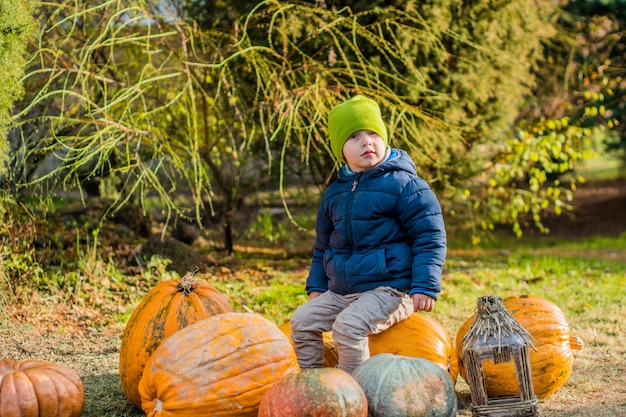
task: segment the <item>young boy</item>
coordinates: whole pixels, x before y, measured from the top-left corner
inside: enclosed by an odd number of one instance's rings
[[[316,238],[306,288],[310,300],[298,308],[291,319],[292,338],[300,367],[304,369],[323,367],[323,332],[331,330],[338,349],[338,368],[350,373],[369,356],[368,335],[380,332],[407,318],[415,311],[432,311],[440,288],[440,279],[446,254],[446,234],[439,202],[427,183],[417,175],[414,163],[406,151],[389,148],[387,131],[377,102],[359,95],[332,108],[327,119],[332,151],[339,160],[346,163],[339,172],[339,178],[326,189],[318,213],[316,223]]]

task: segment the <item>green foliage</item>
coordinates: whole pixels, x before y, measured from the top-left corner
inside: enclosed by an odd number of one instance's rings
[[[111,177],[116,186],[114,211],[131,199],[143,202],[148,195],[158,195],[162,210],[183,216],[191,208],[196,219],[215,210],[214,204],[221,204],[225,228],[231,228],[233,211],[239,194],[264,187],[263,177],[284,194],[288,162],[291,170],[306,166],[312,153],[322,150],[327,169],[332,168],[323,121],[331,106],[357,91],[379,98],[392,115],[388,123],[414,137],[418,131],[445,132],[447,125],[391,89],[389,83],[409,85],[405,70],[416,72],[415,66],[394,67],[397,63],[411,62],[400,41],[389,34],[405,37],[428,32],[410,27],[416,19],[397,10],[369,11],[356,16],[347,10],[340,14],[311,6],[274,2],[261,3],[235,34],[215,31],[202,32],[178,18],[170,9],[153,4],[106,2],[89,8],[86,0],[78,7],[46,5],[39,43],[40,47],[31,58],[27,80],[33,99],[18,115],[22,148],[13,161],[15,180],[20,185],[79,187],[92,178]],[[34,175],[21,168],[24,155],[30,162],[53,158],[60,164],[50,171]],[[379,51],[377,55],[364,55],[357,45],[364,42],[373,43]],[[192,207],[180,206],[174,197],[181,192],[191,194]],[[388,20],[363,26],[358,19],[378,17]],[[267,34],[265,40],[251,36],[261,31]],[[425,140],[421,145],[435,148]],[[383,60],[389,67],[378,65]]]
[[[15,102],[21,98],[24,92],[22,81],[24,70],[27,45],[35,31],[35,22],[33,17],[34,5],[34,0],[0,0],[0,72],[1,76],[0,81],[0,177],[5,173],[5,163],[8,157],[9,150],[6,139],[7,129],[11,119],[11,111]]]
[[[527,109],[519,118],[524,120],[529,124],[533,124],[538,120],[568,118],[571,126],[596,129],[603,128],[613,132],[616,136],[606,135],[618,139],[609,143],[609,149],[617,155],[624,156],[623,150],[625,146],[623,142],[626,115],[622,104],[624,100],[624,55],[625,51],[623,39],[626,28],[624,14],[623,1],[604,1],[591,0],[585,1],[566,2],[563,12],[558,15],[559,34],[545,48],[545,61],[548,65],[537,69],[538,83]]]
[[[286,236],[285,228],[281,222],[276,222],[272,217],[271,209],[264,208],[256,217],[256,221],[251,225],[247,235],[248,238],[258,236],[261,238],[270,242],[274,242],[281,238]]]
[[[568,2],[566,6],[567,10],[580,15],[590,16],[605,15],[611,14],[622,20],[626,20],[626,0],[579,0]]]
[[[273,188],[279,192],[289,217],[295,222],[285,198],[286,187],[325,183],[339,165],[332,158],[326,139],[325,115],[335,104],[356,93],[368,94],[382,105],[394,145],[411,151],[422,176],[434,185],[450,212],[488,231],[497,222],[511,223],[517,232],[523,225],[518,214],[562,207],[560,185],[551,183],[553,190],[543,189],[543,174],[536,167],[535,154],[546,160],[557,145],[568,160],[559,164],[571,166],[587,155],[581,131],[548,127],[563,117],[546,118],[546,133],[534,133],[522,123],[517,128],[513,122],[534,84],[534,70],[541,61],[543,44],[556,33],[552,24],[556,10],[552,1],[480,1],[461,4],[453,1],[357,2],[350,8],[337,4],[264,1],[253,6],[244,0],[232,6],[213,1],[220,11],[213,18],[199,12],[202,1],[69,1],[42,4],[38,48],[31,54],[25,79],[29,96],[16,117],[15,151],[11,161],[12,180],[24,190],[85,189],[95,179],[114,201],[109,214],[130,201],[145,204],[148,199],[158,198],[157,211],[201,221],[203,217],[220,215],[227,251],[233,248],[233,214],[242,195]],[[519,177],[507,177],[501,165],[530,178],[531,191],[518,187]],[[258,223],[266,237],[275,238],[281,231],[271,230],[263,217]],[[56,162],[52,169],[42,170],[43,162]],[[542,169],[559,169],[546,163]]]
[[[184,10],[183,13],[188,20],[196,22],[205,30],[220,28],[221,30],[230,31],[238,20],[250,12],[259,2],[255,0],[176,0],[172,3],[180,2],[180,8]]]
[[[484,212],[480,224],[484,230],[493,230],[497,224],[513,224],[513,230],[518,237],[522,235],[528,221],[543,232],[550,232],[541,223],[541,214],[550,207],[558,216],[566,209],[578,182],[584,180],[577,176],[570,176],[569,180],[563,179],[563,174],[572,172],[582,161],[595,157],[591,141],[593,129],[569,125],[567,117],[557,120],[543,120],[532,126],[526,126],[520,123],[516,135],[506,140],[499,146],[493,148],[493,162],[487,174],[480,178],[484,183],[475,187],[476,196],[470,187],[465,191],[464,203],[473,205],[473,211]]]

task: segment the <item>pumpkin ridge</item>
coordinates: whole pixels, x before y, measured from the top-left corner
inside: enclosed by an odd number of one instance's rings
[[[51,411],[47,409],[42,410],[42,405],[49,405],[47,399],[52,397],[57,398],[61,395],[56,386],[55,381],[48,375],[43,373],[29,372],[35,368],[30,367],[23,372],[28,375],[29,380],[31,381],[31,385],[39,407],[39,413]],[[54,415],[60,415],[59,402],[57,401],[54,405],[55,408]],[[44,387],[49,390],[46,392],[41,392]],[[36,380],[36,384],[32,382]],[[49,391],[55,391],[53,393]]]
[[[236,350],[235,352],[226,352],[220,356],[212,356],[205,361],[202,361],[197,364],[197,368],[204,368],[211,364],[214,369],[230,368],[230,363],[241,363],[249,366],[230,370],[233,374],[224,373],[219,376],[219,380],[222,385],[228,385],[228,380],[240,378],[243,375],[250,375],[251,378],[258,374],[262,375],[269,371],[272,371],[276,364],[271,360],[260,366],[254,363],[250,364],[245,360],[249,355],[254,353]],[[266,358],[273,359],[275,355],[282,357],[284,353],[283,348],[279,349],[274,349],[271,354],[259,347],[266,345],[274,346],[278,343],[282,344],[283,340],[277,338],[252,345],[244,346],[250,349],[258,350],[264,354]],[[181,362],[187,362],[181,358]],[[254,377],[252,383],[256,383]],[[288,348],[291,347],[287,345],[284,347]]]
[[[63,398],[74,398],[75,394],[82,391],[83,389],[82,381],[78,375],[74,376],[69,374],[68,372],[62,371],[59,369],[49,369],[55,374],[62,375],[64,382],[61,386],[60,382],[60,378],[55,378],[49,375],[50,379],[54,381],[55,385],[55,389],[59,392],[59,386],[61,389],[61,391],[68,391],[68,395],[63,395]],[[80,410],[74,408],[75,405],[78,406],[78,403],[75,401],[69,401],[70,411],[71,413],[78,412],[82,411],[83,405]],[[60,401],[59,406],[62,405]],[[59,415],[65,415],[64,413]]]
[[[8,392],[13,394],[11,395],[4,395],[5,399],[7,396],[9,401],[13,400],[12,408],[16,408],[19,407],[19,403],[20,393],[19,387],[17,379],[17,372],[13,372],[9,374],[5,379],[5,383],[0,388],[4,393],[6,389],[11,391]],[[0,405],[5,405],[3,404],[0,403]]]
[[[167,324],[168,316],[175,306],[173,297],[168,297],[166,303],[162,305],[154,307],[151,305],[147,305],[146,308],[151,306],[150,310],[158,308],[157,313],[148,324],[147,329],[148,331],[144,335],[144,343],[146,351],[150,354],[152,354],[164,339],[168,336],[167,331],[168,327]],[[163,294],[168,296],[171,294]]]

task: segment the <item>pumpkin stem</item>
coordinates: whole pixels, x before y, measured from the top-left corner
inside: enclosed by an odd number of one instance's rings
[[[186,275],[182,277],[180,281],[177,285],[177,291],[182,292],[186,295],[189,295],[194,289],[194,285],[197,281],[194,276],[198,271],[200,267],[196,266],[195,270],[186,274]]]
[[[570,338],[570,346],[572,350],[579,350],[583,349],[584,345],[584,341],[582,339],[577,336],[571,335]]]
[[[155,398],[155,406],[154,411],[157,413],[161,413],[163,408],[163,401],[157,398]]]

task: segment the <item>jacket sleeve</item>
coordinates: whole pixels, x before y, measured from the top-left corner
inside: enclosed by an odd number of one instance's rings
[[[447,250],[447,240],[441,207],[434,193],[423,179],[417,177],[407,184],[402,193],[399,206],[398,218],[411,241],[413,258],[412,265],[412,281],[410,295],[418,293],[425,294],[437,299],[437,295],[441,290],[441,277]]]
[[[323,257],[325,252],[329,246],[330,237],[334,229],[333,224],[322,204],[319,209],[316,220],[316,239],[313,251],[313,255],[309,272],[306,282],[306,288],[307,294],[313,291],[324,292],[328,290],[328,277],[325,271],[323,263]]]

